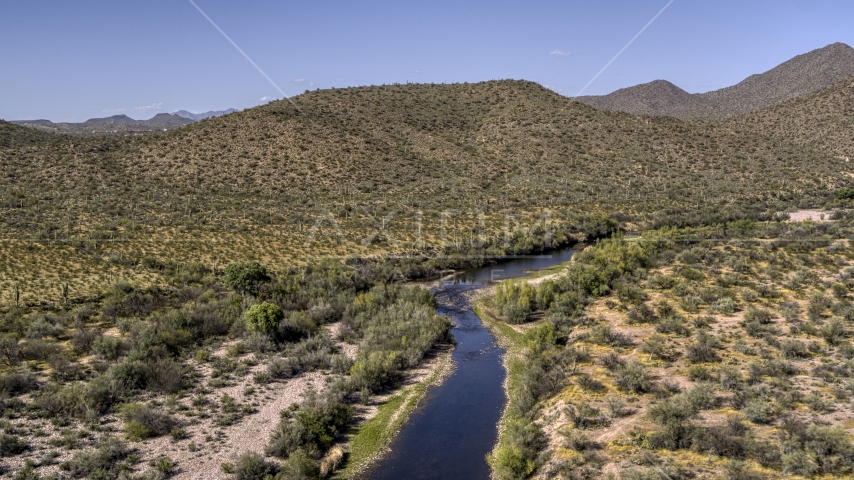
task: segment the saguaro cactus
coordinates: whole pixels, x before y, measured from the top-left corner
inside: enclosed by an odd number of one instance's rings
[[[62,284],[62,295],[64,303],[65,304],[67,305],[68,303],[69,286],[68,286],[67,282]]]
[[[14,288],[14,293],[13,293],[15,305],[17,308],[19,305],[20,293],[18,285],[15,285]]]

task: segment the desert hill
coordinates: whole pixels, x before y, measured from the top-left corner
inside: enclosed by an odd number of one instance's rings
[[[447,85],[413,84],[314,91],[292,98],[299,110],[286,100],[195,123],[167,133],[125,138],[91,136],[43,149],[8,148],[0,151],[3,216],[10,230],[49,232],[93,228],[133,219],[133,224],[219,229],[229,225],[269,224],[310,225],[315,215],[326,211],[347,219],[367,205],[370,211],[397,208],[402,216],[420,209],[434,212],[477,208],[494,214],[506,208],[528,211],[545,208],[576,211],[621,210],[631,216],[676,209],[689,213],[712,207],[800,201],[806,198],[821,198],[847,181],[843,174],[847,166],[831,156],[806,147],[794,146],[751,133],[739,134],[729,128],[600,111],[526,81],[493,81],[480,83]]]
[[[841,158],[849,159],[854,158],[854,75],[815,93],[790,100],[777,105],[727,120],[725,125],[737,131],[763,134],[782,142],[788,142],[821,150]]]
[[[836,43],[796,57],[762,74],[753,75],[736,85],[715,91],[698,94],[690,94],[670,83],[662,80],[618,90],[608,95],[579,97],[578,100],[600,109],[647,115],[671,116],[685,120],[694,119],[720,119],[744,114],[820,90],[854,74],[854,49],[842,43]]]

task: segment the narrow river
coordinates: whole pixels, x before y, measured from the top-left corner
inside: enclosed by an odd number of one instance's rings
[[[496,340],[472,311],[470,296],[474,291],[501,280],[518,277],[570,260],[575,250],[561,250],[548,255],[518,258],[495,265],[457,272],[453,277],[448,277],[434,293],[439,303],[438,313],[448,316],[454,325],[452,332],[458,342],[452,356],[456,369],[441,385],[430,389],[392,443],[390,452],[362,477],[370,480],[429,479],[488,479],[491,472],[485,458],[497,441],[497,427],[505,402],[503,387],[505,372],[501,358],[503,351],[497,344]]]

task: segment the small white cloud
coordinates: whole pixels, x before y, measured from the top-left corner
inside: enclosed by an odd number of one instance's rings
[[[295,79],[294,78],[293,83],[300,85],[313,86],[316,84],[300,77],[299,79]]]
[[[274,97],[268,96],[264,96],[259,99],[259,101],[266,103],[272,101],[277,99]]]
[[[423,70],[417,69],[418,70],[413,70],[411,73],[420,75],[427,74],[427,72]]]
[[[153,111],[157,111],[162,110],[162,106],[163,104],[162,102],[158,102],[150,105],[138,107],[134,107],[133,111],[142,112]]]
[[[572,55],[574,54],[570,51],[565,51],[557,49],[555,49],[549,53],[550,56],[563,57],[567,57]]]

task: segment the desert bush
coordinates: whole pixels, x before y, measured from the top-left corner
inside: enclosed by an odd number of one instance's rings
[[[98,335],[94,330],[83,327],[75,330],[71,337],[71,345],[75,353],[80,354],[88,354],[94,342]]]
[[[610,420],[600,409],[593,406],[586,402],[579,402],[574,404],[568,404],[563,411],[574,428],[585,429],[610,425]]]
[[[169,394],[176,393],[184,387],[185,383],[182,365],[178,362],[171,358],[158,358],[146,362],[143,366],[143,374],[145,378],[145,388],[152,391]]]
[[[496,289],[495,299],[499,309],[499,313],[507,323],[516,324],[525,323],[532,312],[538,308],[537,301],[537,288],[525,282],[502,282]],[[542,307],[544,310],[548,305]]]
[[[748,400],[742,410],[742,412],[747,420],[759,424],[768,424],[772,422],[776,416],[776,411],[773,404],[763,399],[755,399],[751,400]]]
[[[605,368],[612,372],[624,366],[625,362],[621,359],[619,355],[613,352],[609,352],[599,357],[600,362],[605,366]]]
[[[0,375],[0,397],[9,396],[15,396],[27,393],[38,388],[38,382],[36,377],[32,372],[27,369],[15,369],[6,372]]]
[[[692,365],[688,370],[687,375],[691,380],[696,382],[699,381],[703,382],[712,380],[713,378],[712,372],[706,367],[703,365]]]
[[[667,346],[666,338],[662,335],[656,333],[646,338],[640,347],[641,352],[658,358],[664,359],[668,358],[673,354]]]
[[[336,347],[326,333],[323,333],[318,335],[308,338],[298,343],[291,348],[290,353],[299,365],[302,370],[326,369],[331,367],[331,360],[336,351]]]
[[[25,359],[30,360],[43,361],[55,355],[60,351],[59,347],[56,343],[47,341],[40,339],[29,339],[20,344],[20,356]]]
[[[320,461],[320,471],[319,473],[321,478],[326,478],[339,467],[344,459],[345,453],[343,447],[340,445],[334,445]]]
[[[718,370],[717,374],[722,387],[727,390],[736,390],[740,388],[743,381],[741,372],[737,367],[728,365],[723,365]]]
[[[656,325],[655,330],[660,333],[668,333],[683,337],[686,337],[690,335],[690,330],[687,325],[686,319],[680,315],[674,314],[663,319]]]
[[[340,400],[328,394],[324,396],[310,390],[306,395],[303,403],[294,411],[287,413],[275,429],[266,448],[268,454],[284,458],[301,447],[314,448],[322,452],[330,448],[335,438],[349,420],[352,413],[352,407],[347,406]]]
[[[308,315],[303,312],[290,312],[282,321],[279,325],[277,333],[277,340],[285,342],[296,342],[317,333],[318,329],[318,325]]]
[[[614,384],[621,390],[633,393],[643,393],[649,391],[652,387],[652,380],[648,369],[637,361],[631,361],[624,366],[618,369],[614,374]]]
[[[278,306],[268,303],[262,303],[251,306],[244,314],[247,323],[247,327],[251,330],[266,335],[272,335],[278,330],[280,322],[285,317],[282,311]]]
[[[593,392],[602,392],[607,390],[607,387],[599,381],[587,374],[581,373],[576,376],[575,381],[578,386],[585,390]]]
[[[720,313],[726,315],[730,315],[734,313],[738,310],[738,304],[732,298],[728,297],[724,297],[714,302],[709,308],[709,311],[713,313],[715,312]]]
[[[270,337],[256,332],[254,334],[247,336],[243,343],[246,345],[246,349],[252,352],[268,353],[276,350],[276,345]]]
[[[0,455],[5,457],[18,455],[29,449],[29,444],[17,436],[7,433],[2,433],[0,436]]]
[[[686,358],[693,363],[701,363],[716,362],[720,361],[720,358],[714,349],[708,345],[703,343],[697,342],[688,347],[686,354]]]
[[[634,344],[630,336],[622,332],[615,330],[608,324],[602,324],[594,327],[586,333],[586,340],[591,343],[598,345],[623,346],[628,346]]]
[[[605,399],[605,403],[609,413],[612,418],[619,418],[625,416],[628,412],[626,407],[626,403],[621,397],[616,395],[612,395]]]
[[[699,448],[712,454],[724,457],[739,459],[745,458],[749,451],[749,446],[745,435],[749,429],[740,421],[736,418],[730,417],[724,425],[708,427],[698,439]]]
[[[810,321],[816,322],[820,320],[826,310],[830,309],[834,305],[831,299],[821,294],[815,294],[810,299],[807,306],[807,315]]]
[[[234,316],[234,312],[230,312],[231,308],[231,304],[227,302],[213,302],[199,305],[190,311],[188,317],[189,329],[196,340],[200,341],[211,337],[227,335],[232,324],[228,321],[230,316]]]
[[[488,460],[493,469],[495,477],[500,480],[526,478],[538,468],[537,458],[540,450],[546,446],[546,439],[538,426],[529,420],[520,418],[508,421],[506,426],[504,444],[489,456]]]
[[[565,448],[581,452],[596,447],[596,443],[592,440],[588,434],[582,430],[575,428],[570,429],[564,429],[559,431],[559,432],[563,438],[563,444]]]
[[[100,335],[93,340],[91,351],[94,354],[106,360],[115,361],[125,353],[126,345],[120,338],[106,335]]]
[[[123,442],[110,436],[101,440],[96,448],[76,453],[70,460],[61,464],[60,468],[66,471],[73,478],[115,478],[120,468],[120,464],[132,454],[132,450]]]
[[[745,322],[756,322],[760,324],[767,324],[771,322],[773,318],[773,314],[769,311],[753,307],[749,307],[745,313],[743,318]]]
[[[238,457],[230,468],[232,475],[235,480],[263,480],[275,474],[279,471],[279,465],[266,461],[262,455],[256,452],[245,452],[238,456]]]
[[[25,338],[30,339],[41,339],[45,337],[57,337],[65,331],[65,326],[61,323],[60,319],[51,315],[41,314],[35,314],[30,320],[25,333]]]
[[[171,416],[165,413],[160,409],[152,407],[148,405],[132,404],[124,404],[119,409],[119,415],[125,420],[125,432],[131,440],[141,440],[165,435],[170,433],[176,426],[176,420]]]
[[[7,365],[17,365],[22,359],[21,345],[16,338],[12,338],[4,336],[0,336],[0,359]]]
[[[223,279],[223,284],[239,292],[244,295],[248,293],[255,295],[262,284],[270,279],[266,269],[257,262],[236,262],[226,266]]]
[[[284,358],[276,357],[271,360],[267,367],[267,372],[272,379],[285,379],[290,378],[296,374],[299,370],[299,366],[298,362],[289,358]]]
[[[311,458],[303,449],[298,449],[285,460],[281,466],[281,470],[275,479],[286,480],[316,480],[321,478],[321,471],[316,461]]]
[[[627,324],[636,324],[653,323],[658,320],[658,316],[652,308],[646,304],[641,304],[636,306],[632,306],[629,310],[627,316]]]
[[[839,344],[844,338],[846,334],[845,324],[841,319],[834,318],[820,328],[819,333],[821,336],[829,345],[834,346]]]
[[[780,346],[781,354],[786,358],[792,359],[797,358],[803,358],[809,356],[806,345],[801,341],[794,339],[788,339],[781,342]]]
[[[841,299],[847,297],[848,293],[848,287],[845,283],[839,282],[834,282],[831,286],[831,290],[834,296],[835,297]]]

